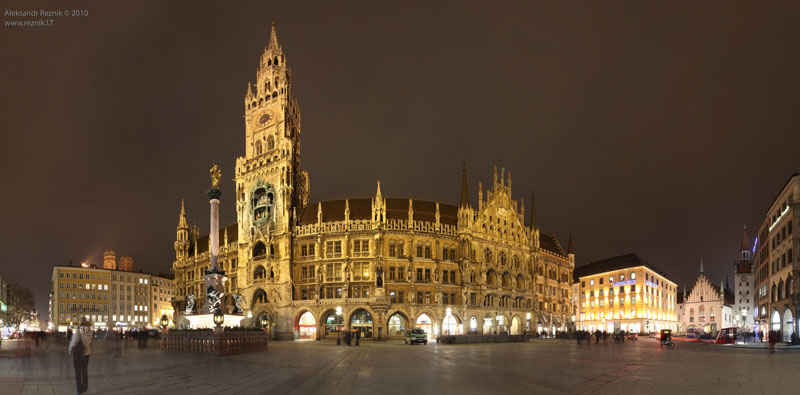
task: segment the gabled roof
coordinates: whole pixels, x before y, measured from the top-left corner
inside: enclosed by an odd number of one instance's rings
[[[559,255],[566,256],[567,254],[562,247],[554,234],[548,234],[540,232],[539,242],[540,244],[540,248]]]

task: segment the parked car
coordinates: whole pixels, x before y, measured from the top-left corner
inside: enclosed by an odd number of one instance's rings
[[[410,344],[419,343],[427,344],[427,333],[422,329],[416,328],[407,332],[404,339],[406,344]]]

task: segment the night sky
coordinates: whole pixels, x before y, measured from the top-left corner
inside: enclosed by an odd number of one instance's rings
[[[491,184],[494,163],[512,173],[514,197],[528,203],[535,188],[538,225],[566,245],[569,228],[573,229],[578,265],[633,251],[666,271],[680,286],[695,282],[700,256],[713,283],[730,274],[745,223],[753,239],[769,205],[800,162],[800,63],[798,3],[665,2],[478,2],[470,6],[462,2],[274,2],[130,2],[124,6],[78,0],[68,7],[89,9],[89,17],[57,18],[52,28],[0,28],[2,198],[0,206],[0,276],[33,288],[42,319],[46,318],[52,266],[85,261],[100,265],[104,248],[133,256],[137,269],[168,272],[174,258],[173,245],[181,198],[185,198],[189,216],[208,232],[208,169],[215,159],[223,170],[221,224],[234,223],[233,181],[235,157],[244,154],[243,98],[275,20],[302,110],[302,167],[310,173],[311,200],[371,196],[379,179],[385,196],[459,202],[461,162],[467,162],[472,204],[477,201],[477,183]],[[7,1],[3,7],[63,8],[63,3]]]

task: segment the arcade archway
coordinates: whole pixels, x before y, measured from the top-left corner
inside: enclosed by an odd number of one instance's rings
[[[363,309],[358,309],[351,315],[350,324],[352,331],[359,331],[361,334],[361,338],[372,338],[373,324],[373,320],[371,314],[367,311]]]
[[[298,338],[301,339],[315,339],[317,330],[316,324],[316,320],[313,314],[309,311],[307,311],[299,317],[297,322]]]
[[[387,326],[387,336],[392,337],[401,337],[405,335],[405,331],[408,325],[408,322],[403,314],[398,312],[399,313],[395,313],[389,318]]]

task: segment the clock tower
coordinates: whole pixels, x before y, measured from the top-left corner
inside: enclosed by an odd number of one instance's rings
[[[248,83],[244,101],[245,155],[236,160],[236,205],[238,222],[239,260],[239,288],[246,289],[254,284],[246,275],[262,265],[266,274],[260,287],[266,291],[269,301],[278,305],[291,301],[291,236],[296,214],[308,203],[308,174],[300,169],[300,149],[301,117],[298,102],[292,91],[291,72],[286,63],[286,57],[277,39],[276,27],[274,22],[268,42],[259,60],[255,85]]]

